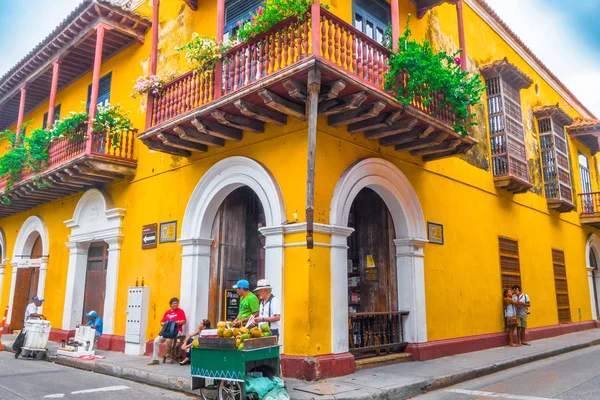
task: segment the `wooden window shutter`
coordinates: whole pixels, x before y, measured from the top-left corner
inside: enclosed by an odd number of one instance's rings
[[[553,265],[555,285],[557,305],[559,323],[571,323],[571,318],[566,271],[564,252],[560,250],[552,249],[552,255]]]
[[[511,175],[529,183],[529,178],[522,113],[521,109],[520,90],[507,83],[500,75],[486,78],[488,106],[488,115],[490,130],[490,143],[492,155],[492,170],[495,177]]]
[[[97,101],[97,105],[100,106],[100,105],[105,106],[110,103],[110,96],[112,76],[112,72],[111,72],[100,78],[99,83],[99,88]],[[89,108],[91,99],[91,90],[92,86],[91,83],[88,87],[88,91],[86,107],[86,112],[89,112]]]
[[[237,32],[237,23],[241,21],[247,21],[250,17],[251,13],[255,12],[263,2],[263,0],[226,0],[225,5],[225,12],[224,33],[227,38],[235,36],[235,32]]]
[[[538,126],[542,159],[542,168],[545,194],[547,199],[564,201],[573,204],[573,197],[570,164],[569,150],[565,135],[564,126],[559,123],[551,117],[538,119]]]
[[[518,246],[518,242],[515,240],[503,237],[499,237],[499,244],[500,264],[502,284],[502,289],[512,288],[513,284],[521,285],[520,272],[520,267]]]

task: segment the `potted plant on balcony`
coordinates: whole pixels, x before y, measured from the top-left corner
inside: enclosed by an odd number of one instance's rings
[[[220,42],[215,39],[201,36],[196,33],[192,33],[192,40],[183,46],[177,49],[177,51],[185,51],[185,57],[198,73],[209,74],[214,68],[217,62],[218,61],[223,59],[224,55],[231,47],[231,45]]]
[[[459,52],[452,55],[442,51],[435,54],[428,40],[420,44],[411,38],[411,32],[408,22],[403,36],[399,40],[398,52],[392,52],[389,61],[390,70],[385,76],[385,89],[394,92],[397,99],[405,105],[409,105],[416,99],[420,100],[426,108],[435,100],[439,100],[438,110],[434,110],[434,115],[446,110],[453,114],[455,118],[454,131],[464,136],[468,135],[468,128],[478,124],[473,118],[475,114],[470,112],[470,107],[479,103],[485,87],[479,75],[471,75],[461,70],[460,65],[461,61],[458,57]]]
[[[84,112],[70,112],[66,117],[58,121],[50,131],[51,141],[63,139],[67,139],[70,143],[83,141],[87,138],[88,120],[88,114]]]
[[[134,87],[134,91],[131,95],[132,98],[136,98],[137,96],[150,94],[154,96],[159,96],[161,93],[165,84],[174,78],[174,76],[170,75],[163,77],[156,75],[151,75],[149,76],[141,76],[137,78]]]
[[[107,105],[105,106],[98,106],[95,118],[93,121],[92,129],[95,134],[106,135],[106,138],[112,148],[120,148],[123,134],[133,129],[131,122],[119,105]]]

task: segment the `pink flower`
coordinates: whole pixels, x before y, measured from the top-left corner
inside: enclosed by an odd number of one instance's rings
[[[454,60],[456,64],[460,66],[462,63],[462,61],[460,57],[455,57]]]

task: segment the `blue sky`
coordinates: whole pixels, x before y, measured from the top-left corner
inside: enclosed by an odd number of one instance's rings
[[[600,22],[600,0],[486,0],[496,11],[536,54],[575,94],[596,116],[600,118]],[[73,10],[81,0],[36,0],[32,2],[20,0],[0,0],[0,75],[7,71],[24,56]]]

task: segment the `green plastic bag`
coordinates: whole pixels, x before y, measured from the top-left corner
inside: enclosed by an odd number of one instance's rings
[[[285,388],[281,387],[277,387],[269,392],[267,394],[262,400],[290,400],[290,397]]]
[[[254,393],[258,394],[259,398],[262,399],[271,391],[276,388],[278,384],[274,381],[268,378],[264,377],[256,377],[248,376],[245,380],[245,387],[247,393]]]

